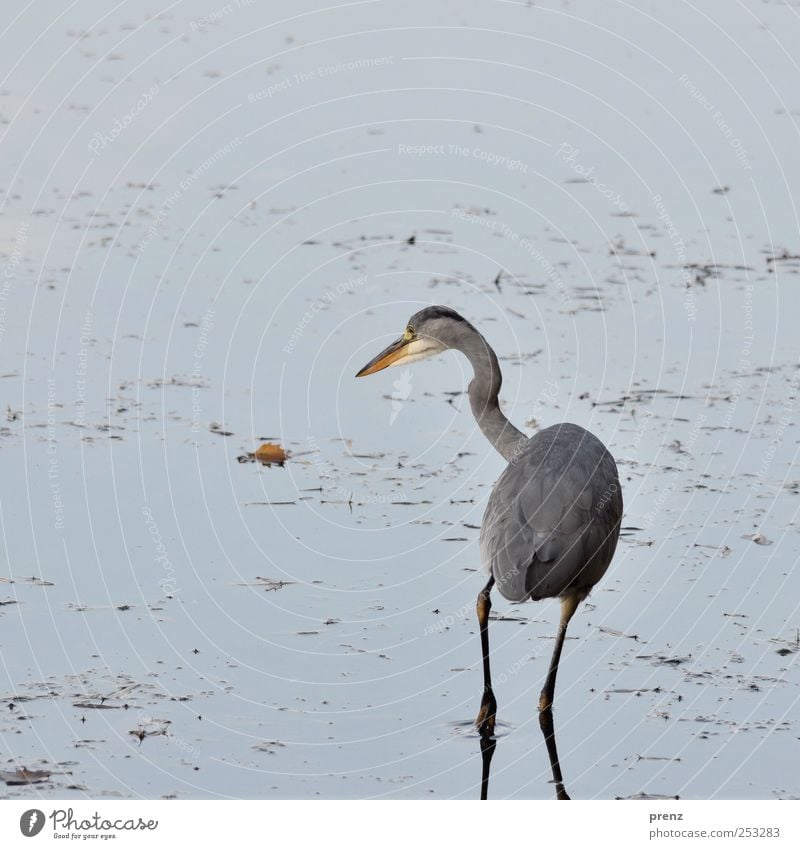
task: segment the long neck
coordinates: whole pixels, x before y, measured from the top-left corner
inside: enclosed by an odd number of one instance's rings
[[[508,420],[499,407],[498,397],[502,382],[502,376],[496,354],[479,332],[469,324],[471,332],[460,340],[457,346],[468,358],[473,367],[474,377],[467,388],[473,414],[483,433],[501,455],[510,462],[517,456],[522,445],[527,441],[527,437]]]

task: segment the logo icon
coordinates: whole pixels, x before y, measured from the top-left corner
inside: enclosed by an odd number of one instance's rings
[[[45,815],[40,809],[29,809],[23,813],[20,819],[20,829],[23,835],[29,837],[33,837],[39,834],[45,825]]]

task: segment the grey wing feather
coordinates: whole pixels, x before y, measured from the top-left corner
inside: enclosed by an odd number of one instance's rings
[[[494,577],[500,593],[511,602],[557,596],[575,590],[584,597],[605,572],[613,556],[617,541],[622,513],[622,500],[615,461],[596,437],[577,425],[562,424],[545,429],[528,441],[521,455],[510,463],[495,485],[484,515],[481,532],[481,551],[484,563]]]

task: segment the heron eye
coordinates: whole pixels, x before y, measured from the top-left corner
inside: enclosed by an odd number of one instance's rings
[[[404,341],[409,341],[414,338],[416,334],[414,330],[411,326],[407,326],[404,332],[403,337]]]

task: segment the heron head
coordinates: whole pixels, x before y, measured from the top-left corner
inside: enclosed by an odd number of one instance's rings
[[[430,306],[418,312],[410,318],[402,336],[378,354],[357,373],[356,377],[366,376],[391,366],[404,365],[433,356],[455,346],[460,330],[469,325],[456,311],[444,306]]]

